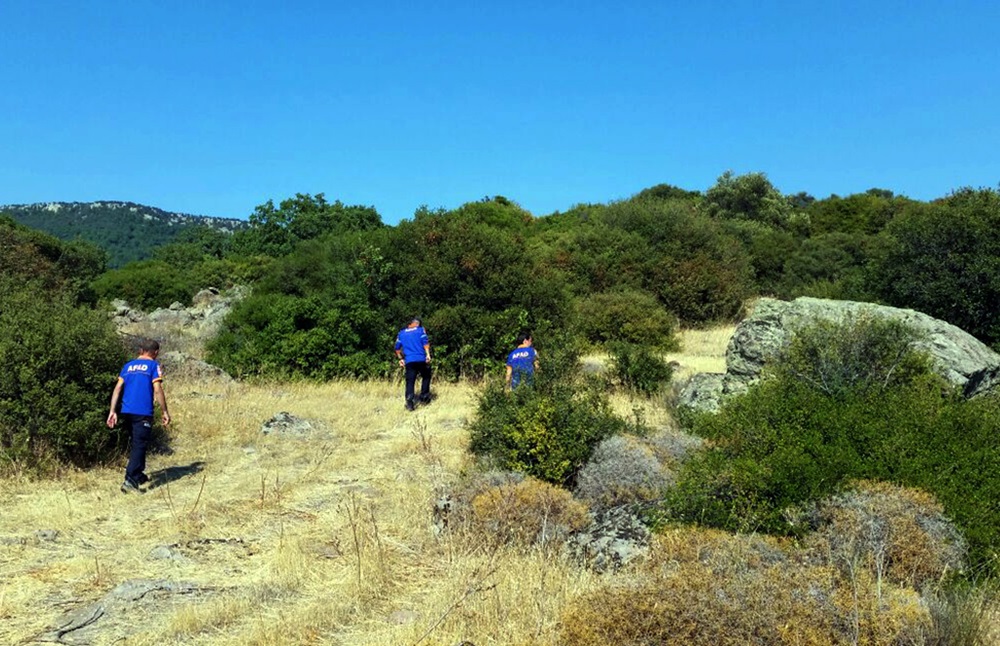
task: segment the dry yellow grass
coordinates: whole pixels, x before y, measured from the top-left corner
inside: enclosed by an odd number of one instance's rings
[[[665,354],[666,361],[676,361],[679,365],[675,375],[675,380],[682,380],[696,373],[704,372],[721,373],[726,371],[725,358],[726,349],[735,329],[734,324],[703,329],[684,330],[681,334],[681,348],[680,352]]]
[[[167,385],[175,421],[171,455],[150,455],[148,473],[169,471],[174,479],[141,496],[120,494],[120,467],[72,472],[57,480],[0,479],[0,644],[30,640],[56,627],[64,613],[97,601],[123,581],[143,579],[194,583],[212,590],[174,603],[165,598],[125,624],[99,634],[111,641],[133,630],[128,642],[138,644],[383,644],[525,643],[550,633],[565,600],[590,586],[593,576],[548,554],[474,548],[433,532],[431,505],[436,491],[454,481],[469,461],[464,420],[474,409],[473,391],[465,385],[436,385],[437,401],[412,415],[403,410],[400,385],[344,383],[257,386],[184,383]],[[308,437],[263,435],[260,425],[280,411],[288,411],[318,426]],[[36,538],[39,529],[60,532],[54,542]],[[174,558],[154,558],[156,548]]]
[[[676,362],[677,366],[674,373],[674,382],[680,382],[694,374],[703,372],[722,373],[726,371],[725,358],[726,349],[735,329],[735,325],[729,324],[702,329],[694,329],[682,330],[679,334],[681,348],[677,352],[665,353],[662,357],[669,362]],[[584,357],[584,363],[596,368],[607,366],[609,356],[602,354],[594,354]]]
[[[643,570],[626,570],[609,578],[584,570],[550,550],[509,549],[434,530],[431,506],[436,493],[456,482],[470,465],[464,421],[475,411],[474,389],[466,385],[436,384],[437,401],[413,414],[403,410],[400,384],[360,383],[244,385],[167,382],[174,422],[170,454],[151,454],[147,472],[167,474],[169,481],[140,496],[119,493],[123,465],[67,473],[55,480],[0,479],[0,644],[28,643],[59,625],[65,614],[97,602],[124,581],[149,580],[195,584],[205,590],[194,594],[150,594],[130,611],[109,607],[88,643],[171,644],[325,644],[349,646],[423,645],[452,646],[465,640],[477,645],[547,645],[559,641],[561,616],[579,600],[613,585],[625,588],[649,584]],[[686,332],[683,367],[723,355],[728,332]],[[263,435],[261,424],[282,410],[315,423],[316,429],[307,437]],[[645,415],[666,426],[670,417],[656,402],[644,402]],[[685,544],[684,530],[678,530],[662,543]],[[58,530],[55,541],[37,531]]]

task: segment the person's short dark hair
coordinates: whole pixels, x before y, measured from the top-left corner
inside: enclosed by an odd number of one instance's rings
[[[532,338],[531,333],[525,332],[521,332],[516,338],[516,344],[519,345]]]
[[[139,345],[139,348],[142,352],[147,353],[158,352],[160,348],[160,344],[157,340],[148,338],[142,340]]]
[[[419,317],[415,316],[410,319],[410,323],[416,322],[418,325],[422,325],[422,321]]]

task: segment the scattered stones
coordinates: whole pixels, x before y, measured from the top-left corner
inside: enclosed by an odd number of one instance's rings
[[[284,411],[278,413],[262,425],[261,432],[266,435],[271,434],[289,435],[301,437],[307,436],[313,432],[314,427],[311,423],[288,412]]]
[[[168,560],[180,563],[186,563],[191,561],[173,546],[161,545],[150,551],[149,558],[153,560]]]
[[[215,336],[223,320],[235,303],[246,297],[250,292],[249,288],[237,286],[222,293],[215,289],[202,290],[193,298],[191,307],[185,307],[179,302],[172,303],[169,308],[162,308],[146,313],[132,307],[124,299],[112,301],[110,314],[115,324],[123,334],[160,339],[175,339],[182,338],[196,346]]]
[[[7,545],[12,546],[17,545],[22,546],[30,544],[35,544],[56,542],[60,535],[60,531],[53,529],[44,529],[33,532],[30,536],[0,536],[0,545]]]
[[[49,529],[42,529],[34,532],[34,538],[40,542],[52,542],[56,541],[60,534],[59,530]]]
[[[215,588],[200,586],[195,583],[160,580],[129,580],[118,585],[98,601],[67,613],[58,623],[56,627],[34,638],[34,642],[47,642],[69,645],[99,643],[116,643],[139,631],[150,612],[163,609],[164,601],[182,595],[204,595],[216,592]]]
[[[618,507],[592,515],[592,522],[584,529],[573,534],[567,542],[566,549],[570,555],[597,572],[615,571],[637,559],[645,557],[649,552],[650,531],[628,507]]]
[[[160,354],[158,358],[165,374],[170,377],[183,377],[189,379],[207,379],[229,383],[234,382],[233,378],[220,368],[191,356],[185,353],[176,351],[168,351]],[[221,398],[221,395],[204,395],[209,398]]]

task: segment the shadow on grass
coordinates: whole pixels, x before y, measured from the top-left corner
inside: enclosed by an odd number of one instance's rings
[[[178,466],[172,466],[152,472],[149,477],[149,488],[155,488],[163,485],[200,472],[204,469],[205,462],[201,461],[197,461],[188,465]]]

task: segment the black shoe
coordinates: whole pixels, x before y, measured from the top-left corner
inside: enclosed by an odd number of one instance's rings
[[[125,494],[134,493],[140,494],[144,493],[137,485],[127,480],[122,484],[120,489],[122,493],[127,493]]]
[[[415,406],[413,402],[408,400],[405,404],[406,410],[411,412],[415,410]]]
[[[147,483],[150,479],[148,475],[144,473],[140,473],[138,477],[137,478],[137,482],[140,486],[143,484]]]
[[[421,397],[419,401],[421,405],[429,405],[431,402],[432,398],[429,396],[425,397]]]

